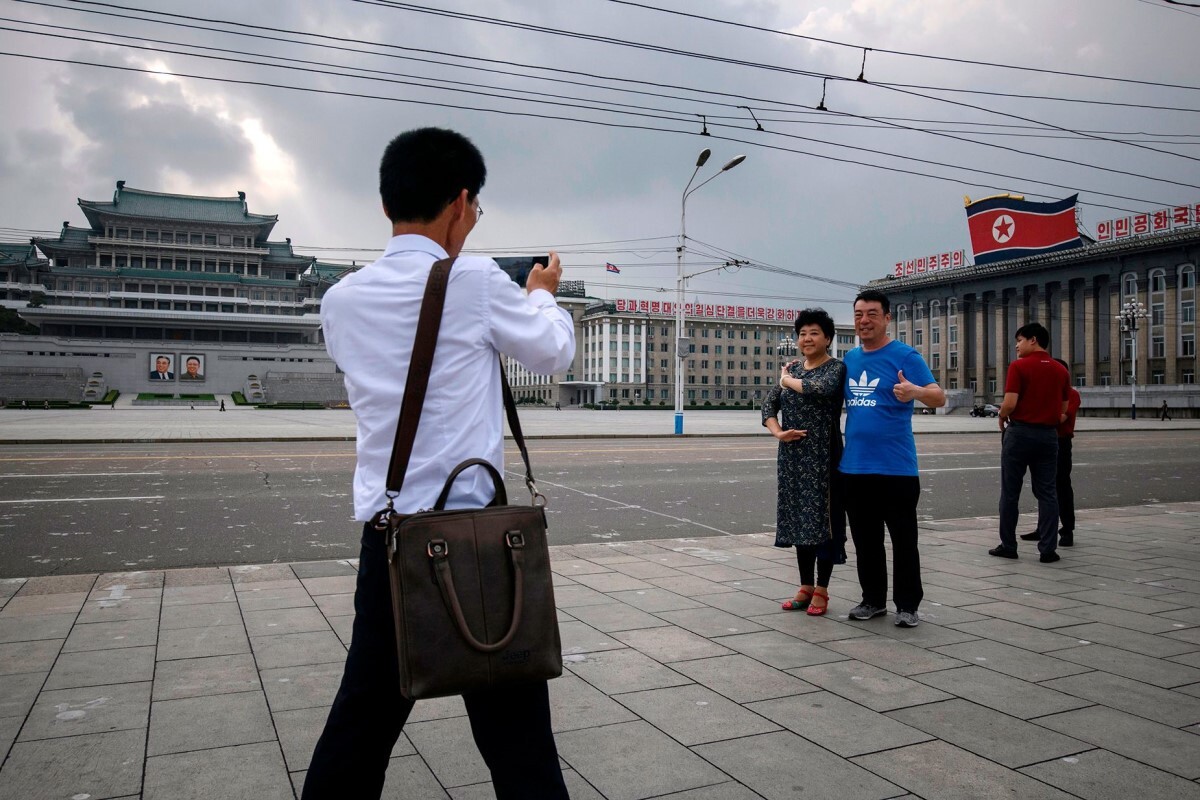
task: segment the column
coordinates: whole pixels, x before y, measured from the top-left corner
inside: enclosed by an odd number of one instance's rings
[[[1096,303],[1096,289],[1090,280],[1085,280],[1084,287],[1084,370],[1086,386],[1094,386],[1098,384],[1098,366],[1097,362],[1098,342]]]
[[[1149,362],[1150,346],[1151,318],[1148,316],[1138,322],[1137,341],[1137,382],[1141,385],[1149,384],[1150,380]],[[1133,299],[1142,301],[1148,315],[1151,307],[1149,283],[1145,276],[1139,274],[1139,296]]]
[[[1168,272],[1164,306],[1165,316],[1164,332],[1165,340],[1165,375],[1164,379],[1166,384],[1177,384],[1179,380],[1178,366],[1177,362],[1178,340],[1180,335],[1181,323],[1178,315],[1179,309],[1178,272]]]
[[[975,356],[975,372],[974,379],[977,385],[976,392],[976,398],[986,393],[987,385],[986,381],[987,359],[986,355],[987,341],[987,310],[988,302],[984,300],[984,296],[982,292],[978,297],[974,314],[975,319],[974,330],[975,340],[973,344]]]
[[[1055,351],[1059,357],[1071,365],[1070,370],[1074,376],[1073,345],[1074,312],[1073,301],[1073,293],[1071,283],[1068,279],[1064,284],[1060,284],[1056,306],[1056,326],[1058,343]]]
[[[996,387],[994,396],[988,400],[993,403],[997,396],[1002,396],[1006,377],[1009,342],[1010,338],[1008,332],[1009,309],[1016,298],[1015,293],[1006,299],[1003,295],[999,296],[992,310],[995,329],[995,339],[992,343],[994,356]]]

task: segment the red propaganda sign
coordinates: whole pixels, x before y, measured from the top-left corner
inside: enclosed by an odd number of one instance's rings
[[[1189,227],[1200,224],[1200,203],[1162,208],[1128,217],[1106,220],[1096,223],[1097,242],[1105,242],[1149,234],[1166,232],[1172,230]]]

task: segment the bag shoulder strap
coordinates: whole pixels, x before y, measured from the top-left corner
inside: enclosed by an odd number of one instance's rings
[[[448,258],[436,261],[432,266],[426,286],[419,318],[386,481],[389,504],[401,491],[418,429],[442,318],[449,275],[455,259]],[[526,469],[525,480],[534,499],[541,497],[537,492],[521,427],[501,356],[499,365],[504,404],[510,429],[521,453]]]

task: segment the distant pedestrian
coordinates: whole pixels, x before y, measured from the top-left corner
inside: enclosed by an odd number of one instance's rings
[[[1002,436],[999,534],[1000,544],[989,551],[990,556],[1017,559],[1016,527],[1019,515],[1019,499],[1026,470],[1030,473],[1032,489],[1038,503],[1038,546],[1041,563],[1051,563],[1061,559],[1057,553],[1059,510],[1055,481],[1058,452],[1058,426],[1067,419],[1071,386],[1068,371],[1046,352],[1050,340],[1047,328],[1033,321],[1019,328],[1015,334],[1017,358],[1009,365],[999,419]]]
[[[1172,419],[1169,413],[1168,402],[1164,399],[1160,408],[1160,421],[1167,421]]]
[[[50,405],[48,400],[44,400],[43,407],[44,410],[49,410],[50,406]]]
[[[219,412],[224,412],[226,411],[225,402],[223,398],[220,402]]]
[[[561,410],[560,402],[556,400],[555,405],[555,410]]]
[[[1059,547],[1073,547],[1073,536],[1075,528],[1075,511],[1073,487],[1071,477],[1073,462],[1072,454],[1074,429],[1081,402],[1081,396],[1075,388],[1071,386],[1069,393],[1068,407],[1065,420],[1058,426],[1057,433],[1058,448],[1055,483],[1059,509]],[[1040,533],[1036,530],[1029,533],[1023,534],[1020,538],[1027,541],[1039,541]],[[1069,371],[1067,363],[1059,358],[1055,360]]]
[[[853,304],[855,328],[861,344],[844,355],[847,374],[845,448],[840,464],[846,496],[849,524],[856,551],[858,572],[863,601],[849,612],[849,619],[862,621],[886,614],[888,579],[884,534],[885,524],[891,540],[893,556],[893,595],[897,626],[914,627],[919,624],[918,607],[923,596],[918,545],[917,506],[921,493],[912,420],[914,400],[934,409],[945,405],[945,395],[920,354],[909,345],[891,339],[887,332],[891,319],[889,298],[881,292],[871,289],[860,293]]]

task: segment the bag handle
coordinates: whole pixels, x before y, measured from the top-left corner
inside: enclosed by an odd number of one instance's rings
[[[473,648],[482,653],[493,653],[504,649],[510,644],[519,627],[523,610],[523,556],[524,536],[518,529],[506,532],[505,537],[513,570],[514,583],[512,619],[508,630],[500,640],[494,643],[484,643],[475,638],[467,623],[454,586],[448,555],[448,544],[443,540],[433,540],[427,546],[427,553],[434,563],[437,581],[445,604],[451,612],[461,636]]]
[[[450,271],[454,263],[453,257],[434,261],[427,281],[416,332],[386,483],[389,510],[402,488],[419,424],[441,322]],[[545,497],[537,491],[525,442],[502,359],[499,366],[503,398],[509,427],[521,453],[526,468],[525,480],[534,504],[545,504]],[[496,484],[502,486],[502,479]]]
[[[452,486],[457,477],[464,471],[473,466],[480,466],[486,469],[492,478],[495,489],[495,496],[494,505],[507,505],[507,492],[501,475],[492,463],[483,459],[473,458],[462,462],[453,469],[434,505],[432,510],[439,511],[444,510]]]

